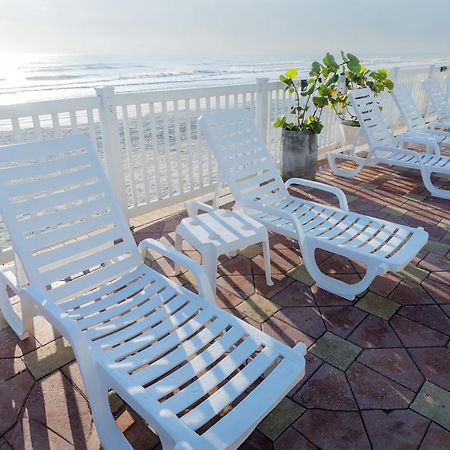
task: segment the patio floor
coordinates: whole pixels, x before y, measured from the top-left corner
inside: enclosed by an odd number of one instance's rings
[[[260,425],[243,445],[242,449],[301,449],[346,450],[355,449],[450,450],[450,202],[429,197],[417,173],[377,167],[365,169],[354,181],[335,177],[324,167],[317,179],[340,187],[346,192],[352,210],[412,226],[423,226],[430,234],[430,242],[402,273],[379,276],[366,292],[352,303],[317,288],[302,265],[296,244],[281,236],[271,235],[272,261],[274,287],[265,286],[262,259],[259,246],[249,247],[233,258],[222,257],[219,270],[217,301],[220,306],[290,345],[302,340],[308,347],[306,376]],[[35,319],[36,337],[20,342],[4,322],[0,319],[0,449],[96,449],[100,448],[72,350],[41,316]],[[134,234],[138,242],[146,237],[161,238],[164,243],[173,245],[175,227],[184,215],[173,207],[155,213],[135,220]],[[159,439],[112,394],[111,401],[119,425],[136,449],[159,448]],[[322,270],[351,283],[359,278],[359,267],[344,259],[321,252],[319,257]],[[160,258],[147,261],[150,265],[167,274],[172,274],[172,266]],[[329,203],[330,196],[310,190],[306,195]],[[186,245],[186,253],[197,260],[199,255]],[[190,287],[188,273],[177,280]]]

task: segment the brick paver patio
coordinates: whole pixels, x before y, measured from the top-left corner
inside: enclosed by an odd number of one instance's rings
[[[335,177],[326,169],[318,174],[318,179],[341,187],[348,195],[351,209],[398,223],[424,227],[430,235],[430,242],[401,274],[388,274],[379,278],[353,303],[316,288],[303,266],[296,245],[286,238],[271,235],[274,287],[265,286],[262,257],[258,246],[247,248],[234,258],[222,257],[217,282],[217,301],[220,306],[290,345],[302,340],[308,347],[306,376],[265,420],[243,445],[243,449],[361,450],[365,449],[440,450],[450,449],[450,202],[429,197],[417,173],[379,168],[366,168],[354,181]],[[36,336],[20,343],[4,321],[0,319],[0,449],[100,449],[81,380],[70,346],[41,318],[36,318]],[[119,425],[136,449],[159,448],[158,438],[112,393],[111,402]],[[136,219],[134,230],[137,242],[147,237],[162,238],[164,243],[173,245],[175,227],[184,214],[168,211],[165,217],[155,221],[153,215]],[[321,269],[338,278],[351,282],[360,279],[361,267],[339,257],[319,252]],[[147,263],[170,276],[173,268],[166,260],[152,256]],[[310,190],[307,195],[325,202],[333,200],[329,195]],[[189,273],[177,280],[191,288]],[[185,252],[198,260],[198,254],[186,245]]]

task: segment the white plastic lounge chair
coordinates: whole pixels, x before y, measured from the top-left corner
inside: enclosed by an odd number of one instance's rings
[[[404,86],[396,84],[395,88],[392,93],[394,100],[409,133],[411,133],[413,137],[418,134],[423,134],[424,136],[433,140],[441,147],[450,147],[450,132],[443,131],[446,129],[450,129],[450,120],[446,121],[432,121],[427,124],[418,110],[416,105],[408,89]]]
[[[215,306],[207,278],[198,264],[174,250],[169,250],[152,240],[145,240],[137,247],[107,181],[88,136],[79,135],[55,140],[0,148],[0,211],[28,281],[21,287],[12,272],[1,273],[1,308],[6,317],[12,318],[14,313],[7,299],[6,286],[14,289],[29,313],[43,314],[72,344],[80,368],[98,433],[105,449],[123,450],[132,448],[114,422],[108,403],[108,387],[112,388],[159,434],[164,449],[190,450],[236,448],[268,413],[303,376],[305,346],[300,343],[292,349]],[[144,264],[145,249],[152,249],[188,268],[197,279],[200,295],[195,294],[177,285]],[[30,319],[16,316],[12,323],[22,339],[27,336]]]
[[[446,121],[450,121],[450,105],[447,100],[438,82],[435,78],[429,78],[422,81],[423,87],[430,101],[432,108],[433,112],[438,116],[438,120]]]
[[[372,92],[367,88],[353,90],[348,94],[357,117],[361,125],[361,131],[368,144],[369,150],[367,154],[363,156],[364,149],[351,152],[344,148],[332,151],[327,154],[329,164],[332,170],[336,175],[350,178],[356,175],[367,165],[384,164],[419,170],[425,186],[433,196],[450,200],[450,190],[434,186],[430,176],[434,173],[445,176],[450,175],[450,157],[441,155],[440,148],[437,142],[422,133],[404,133],[394,137],[390,132],[384,120],[378,104],[374,98]],[[405,143],[413,143],[425,146],[426,151],[415,151],[402,148]],[[342,168],[337,165],[338,160],[350,161],[357,165],[355,169]]]
[[[416,229],[395,224],[349,211],[345,194],[338,188],[321,183],[297,178],[290,179],[284,185],[265,143],[260,136],[250,115],[246,110],[229,110],[205,113],[199,120],[205,136],[218,162],[221,179],[228,184],[238,207],[243,208],[246,213],[261,222],[270,230],[297,240],[299,244],[305,266],[319,287],[350,300],[367,288],[376,276],[391,271],[400,271],[417,253],[427,241],[428,235],[422,228]],[[316,249],[323,249],[363,263],[367,266],[367,271],[362,280],[352,285],[333,278],[321,272],[316,263],[315,254]],[[290,195],[287,188],[292,185],[308,186],[332,193],[339,199],[339,208],[327,206]]]

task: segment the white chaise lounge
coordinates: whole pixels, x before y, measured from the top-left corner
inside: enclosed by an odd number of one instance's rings
[[[379,164],[419,170],[425,186],[432,195],[441,198],[450,199],[450,179],[449,181],[449,189],[435,186],[432,181],[431,177],[433,173],[445,176],[450,176],[450,157],[441,155],[440,148],[437,142],[422,133],[404,133],[394,137],[389,130],[380,111],[379,105],[370,89],[364,88],[351,91],[348,95],[358,120],[361,125],[361,132],[369,147],[368,153],[364,155],[358,150],[353,153],[348,153],[346,149],[338,150],[328,153],[328,160],[331,168],[335,174],[350,178],[356,175],[367,165],[373,166]],[[403,145],[411,143],[419,144],[425,147],[426,151],[415,151],[403,148]],[[342,168],[337,165],[339,160],[352,162],[357,166],[353,169]]]
[[[80,135],[48,141],[0,148],[0,213],[8,229],[13,247],[24,270],[26,281],[20,284],[12,272],[0,272],[0,304],[2,312],[22,339],[31,331],[32,314],[43,314],[72,344],[80,368],[98,433],[104,449],[123,450],[132,448],[113,420],[108,403],[108,388],[112,388],[159,434],[164,449],[191,450],[214,449],[233,449],[239,446],[260,421],[303,376],[305,347],[301,342],[292,349],[217,307],[208,282],[200,266],[190,259],[151,240],[145,240],[137,247],[87,136]],[[199,296],[177,285],[144,264],[144,254],[150,248],[187,267],[198,280]],[[8,285],[20,298],[25,316],[21,319],[10,306],[6,289]]]
[[[440,147],[450,147],[450,133],[444,130],[450,129],[450,117],[448,121],[436,120],[438,121],[432,121],[427,124],[418,110],[409,90],[406,86],[398,85],[396,84],[392,94],[394,101],[407,128],[408,132],[412,134],[412,136],[423,135],[427,138],[434,140]]]
[[[433,112],[437,115],[438,120],[445,121],[450,121],[450,105],[445,95],[440,86],[438,81],[434,78],[428,78],[422,81],[422,85],[430,101],[432,108]]]
[[[346,198],[342,190],[325,184],[297,178],[290,179],[284,184],[265,144],[259,134],[251,116],[246,110],[228,110],[205,113],[199,120],[204,134],[218,162],[221,180],[227,183],[238,207],[243,208],[246,213],[261,222],[270,230],[297,240],[300,247],[305,266],[319,287],[351,300],[366,289],[376,276],[391,271],[401,271],[419,251],[427,241],[428,235],[422,228],[416,229],[399,225],[349,211]],[[318,267],[315,258],[315,249],[323,249],[363,263],[368,267],[364,278],[355,284],[348,284],[322,273]],[[292,185],[308,186],[335,194],[339,201],[339,208],[327,206],[290,195],[287,189]]]

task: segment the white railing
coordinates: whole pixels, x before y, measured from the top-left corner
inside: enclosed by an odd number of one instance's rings
[[[130,218],[213,191],[217,181],[217,170],[215,162],[200,134],[196,120],[204,111],[237,107],[244,107],[251,111],[262,134],[267,142],[276,162],[280,162],[280,130],[273,128],[272,123],[279,114],[288,113],[293,100],[284,90],[281,82],[270,82],[266,79],[258,79],[254,84],[165,91],[154,91],[116,95],[111,87],[96,89],[96,96],[74,99],[69,99],[0,106],[0,145],[44,139],[80,132],[88,133],[97,146],[99,156],[109,176],[120,203]],[[393,69],[392,77],[396,83],[407,85],[424,116],[428,114],[428,102],[421,87],[421,80],[432,75],[443,82],[445,74],[439,67],[430,66],[413,69]],[[341,146],[341,136],[336,115],[330,110],[324,110],[322,117],[325,127],[319,138],[319,154],[322,158],[327,151]],[[8,237],[0,221],[0,264],[13,258],[8,246]],[[384,99],[386,105],[384,110],[391,127],[398,125],[398,114],[390,97],[386,95]]]

